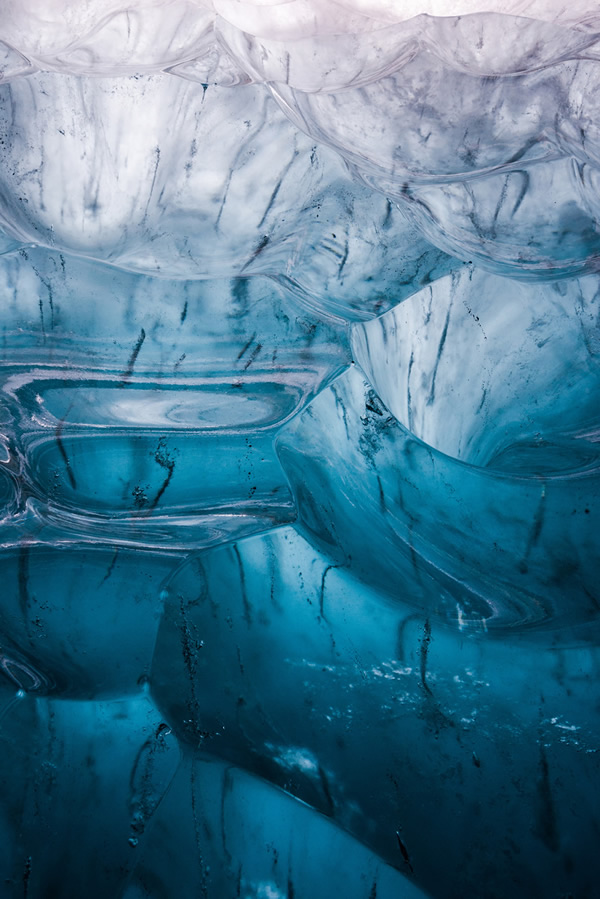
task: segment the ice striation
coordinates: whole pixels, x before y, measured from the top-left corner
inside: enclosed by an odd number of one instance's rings
[[[172,899],[463,899],[590,899],[598,893],[600,593],[600,14],[593,0],[200,0],[0,0],[0,559],[3,587],[0,605],[0,894],[17,899]]]

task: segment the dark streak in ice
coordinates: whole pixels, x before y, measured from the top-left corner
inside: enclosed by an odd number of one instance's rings
[[[386,212],[381,226],[383,230],[387,230],[391,224],[392,210],[392,205],[389,199],[386,199]]]
[[[545,515],[546,488],[544,484],[542,487],[540,498],[527,544],[523,558],[519,564],[519,569],[522,573],[526,573],[528,569],[528,560],[532,550],[538,542],[542,531]]]
[[[396,834],[398,843],[403,859],[405,863],[408,867],[412,874],[415,872],[411,863],[407,849],[404,843],[401,838],[400,834],[397,830]]]
[[[63,460],[70,484],[73,490],[77,490],[77,485],[75,477],[71,467],[71,464],[62,441],[62,433],[64,426],[64,419],[61,419],[58,423],[55,432],[55,437],[60,454]]]
[[[554,853],[559,849],[559,842],[555,809],[551,791],[548,761],[543,743],[540,737],[539,747],[540,751],[539,768],[539,775],[537,787],[538,795],[537,834],[547,848]]]
[[[322,788],[327,802],[329,815],[333,816],[335,811],[335,805],[331,793],[328,780],[325,772],[321,765],[319,765],[319,776]]]
[[[23,876],[23,895],[24,899],[28,899],[29,891],[29,882],[31,874],[32,866],[32,858],[30,855],[25,861],[24,871]]]
[[[430,392],[427,401],[427,405],[432,405],[435,398],[435,391],[436,381],[439,365],[444,348],[447,336],[451,311],[451,304],[447,312],[444,328],[441,336],[434,368]]]
[[[424,634],[421,642],[420,653],[420,671],[421,683],[426,692],[431,696],[432,692],[427,682],[427,666],[428,656],[431,640],[431,626],[429,618],[427,618],[424,625]]]
[[[144,214],[143,220],[145,223],[148,213],[149,205],[153,194],[156,182],[158,168],[160,163],[160,147],[156,146],[154,149],[155,160],[153,176]]]
[[[410,384],[411,377],[414,361],[414,349],[410,356],[407,374],[407,400],[408,422],[408,429],[412,431],[413,427],[413,419],[412,400]]]
[[[45,341],[46,334],[44,320],[43,306],[43,302],[41,298],[40,298],[38,303],[40,312],[41,328],[44,339]]]
[[[175,467],[175,460],[169,456],[166,446],[166,438],[160,437],[154,457],[157,464],[162,468],[167,470],[167,474],[162,484],[149,508],[150,512],[154,510],[168,487],[174,473]]]
[[[377,474],[377,480],[379,499],[380,507],[381,511],[385,513],[386,511],[385,493],[384,492],[380,476]]]
[[[500,194],[496,207],[492,221],[491,235],[495,238],[496,236],[496,227],[498,218],[505,201],[509,184],[510,174],[507,174],[504,179],[503,185]]]
[[[115,550],[107,571],[104,576],[99,585],[100,588],[110,577],[114,569],[117,559],[119,552],[118,546]]]
[[[349,252],[349,244],[347,239],[345,242],[345,246],[341,261],[338,268],[338,277],[340,276],[344,268],[348,258]]]
[[[232,862],[232,857],[227,845],[225,818],[225,803],[228,795],[233,791],[232,770],[228,767],[223,774],[223,786],[221,794],[221,807],[220,812],[221,830],[221,834],[223,850],[227,857],[230,866]]]
[[[249,358],[246,362],[244,366],[244,371],[246,371],[255,360],[262,349],[262,343],[257,343],[252,353]]]
[[[256,332],[254,332],[243,347],[241,351],[238,353],[237,358],[238,361],[241,360],[253,342],[256,337]]]
[[[320,614],[323,619],[328,620],[324,612],[324,607],[325,585],[326,577],[330,570],[339,568],[341,566],[329,564],[324,570],[321,581],[320,592],[319,606],[320,610]]]
[[[28,585],[29,565],[29,547],[24,545],[19,548],[18,563],[18,579],[19,605],[23,618],[26,618],[29,604],[29,589]]]
[[[285,171],[278,181],[272,193],[268,203],[257,227],[260,228],[262,227],[268,214],[272,207],[276,199],[280,189],[285,173]]]
[[[522,186],[518,197],[513,208],[512,212],[512,216],[514,216],[520,207],[526,195],[528,188],[529,188],[530,178],[529,174],[524,171],[518,173],[522,179]]]
[[[295,889],[292,878],[291,868],[288,873],[287,886],[287,895],[286,899],[295,899]]]
[[[133,373],[134,367],[139,354],[146,337],[145,329],[141,327],[140,334],[129,359],[127,367],[123,373],[121,380],[118,386],[123,388]]]
[[[241,590],[242,592],[242,599],[244,607],[244,616],[249,626],[252,622],[250,604],[248,599],[244,569],[242,560],[238,548],[237,543],[233,543],[233,548],[237,561],[239,569]]]

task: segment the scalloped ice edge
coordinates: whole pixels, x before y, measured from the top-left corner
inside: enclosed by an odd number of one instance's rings
[[[22,64],[9,66],[9,76],[2,76],[0,53],[0,80],[30,73],[35,67],[71,74],[123,75],[162,70],[203,83],[217,83],[229,86],[250,81],[284,82],[301,90],[335,90],[379,80],[424,48],[439,57],[444,63],[465,72],[482,75],[503,75],[534,71],[562,60],[581,57],[600,59],[600,13],[595,2],[584,0],[566,5],[562,0],[491,0],[482,8],[481,0],[413,0],[400,6],[392,0],[293,0],[251,3],[235,0],[135,0],[127,5],[111,0],[89,0],[84,4],[71,0],[55,0],[40,11],[38,0],[0,0],[0,40]]]

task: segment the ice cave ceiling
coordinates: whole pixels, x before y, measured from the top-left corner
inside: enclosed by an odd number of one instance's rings
[[[0,673],[0,896],[34,899],[330,899],[338,893],[352,899],[593,899],[600,894],[600,691],[600,9],[594,0],[91,0],[0,0]]]

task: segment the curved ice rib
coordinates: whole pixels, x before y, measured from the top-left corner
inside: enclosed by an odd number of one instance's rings
[[[0,278],[4,295],[12,297],[3,314],[6,360],[0,376],[3,452],[0,462],[1,542],[18,547],[24,539],[36,543],[79,542],[179,549],[204,546],[293,520],[295,512],[284,474],[273,450],[274,433],[348,363],[349,353],[345,324],[309,314],[289,291],[264,278],[217,282],[172,282],[125,273],[56,253],[30,249],[1,261]]]
[[[30,74],[36,69],[31,64],[28,59],[18,52],[12,47],[0,40],[0,84],[7,82],[17,77]]]
[[[598,229],[598,163],[600,156],[597,127],[600,68],[598,61],[556,64],[541,72],[505,78],[478,77],[453,70],[423,51],[395,72],[366,85],[329,92],[308,93],[285,84],[272,83],[271,90],[291,119],[316,140],[337,150],[348,161],[356,177],[406,208],[431,242],[463,260],[477,259],[492,270],[539,278],[562,276],[598,269],[600,248]]]
[[[439,281],[379,320],[358,327],[353,343],[371,383],[355,368],[340,377],[278,435],[277,448],[299,508],[299,524],[323,549],[350,563],[364,581],[454,622],[499,627],[541,622],[556,626],[597,617],[599,602],[595,572],[599,564],[597,536],[600,490],[597,395],[600,372],[596,359],[597,278],[541,288],[526,286],[475,272]]]
[[[299,86],[318,83],[321,88],[346,76],[346,85],[353,81],[357,70],[371,81],[391,59],[403,57],[399,47],[406,47],[409,53],[424,45],[460,66],[487,74],[531,70],[550,60],[580,53],[597,40],[600,22],[593,0],[581,0],[572,4],[496,0],[482,7],[481,2],[448,3],[442,0],[398,4],[347,2],[334,0],[295,0],[278,3],[251,3],[227,0],[210,3],[179,0],[125,3],[108,0],[80,3],[69,0],[45,5],[42,13],[36,0],[4,0],[0,7],[2,23],[0,37],[39,67],[68,72],[123,74],[169,67],[185,75],[187,66],[205,68],[207,81],[216,75],[224,42],[241,69],[232,81],[244,79],[244,72],[260,80],[283,80],[280,60],[288,59],[287,75]],[[344,60],[341,48],[347,35],[354,49],[354,62]],[[231,60],[226,60],[218,75],[231,84]],[[316,51],[311,61],[302,47],[302,41],[311,43]],[[330,66],[325,63],[323,50],[330,55]]]
[[[409,0],[400,4],[394,0],[275,0],[198,0],[200,5],[210,8],[242,29],[254,34],[267,33],[280,35],[284,32],[295,35],[350,30],[371,30],[384,22],[401,22],[419,15],[448,17],[463,16],[480,13],[499,13],[511,15],[524,15],[542,21],[583,25],[597,21],[597,9],[591,0],[576,0],[570,5],[561,0]]]
[[[420,46],[408,52],[401,68],[391,63],[362,85],[309,93],[276,80],[270,86],[284,113],[269,99],[263,86],[248,85],[225,91],[157,74],[125,79],[87,79],[41,72],[0,88],[0,131],[8,165],[3,169],[0,220],[8,237],[25,244],[33,242],[100,259],[128,269],[181,278],[263,274],[287,280],[327,310],[353,315],[397,278],[395,262],[411,276],[420,267],[432,272],[445,258],[415,235],[415,224],[433,244],[465,261],[475,259],[492,270],[542,279],[598,270],[600,251],[598,231],[599,137],[597,128],[600,62],[592,58],[549,64],[543,71],[493,78],[456,69]],[[358,184],[353,184],[332,148],[350,164]],[[356,57],[346,45],[343,58]],[[311,59],[310,43],[301,51]],[[41,139],[36,124],[45,121]]]
[[[356,369],[338,379],[278,439],[278,452],[293,486],[301,528],[341,562],[351,558],[353,568],[362,579],[415,606],[454,622],[479,627],[508,627],[545,622],[552,626],[598,616],[597,572],[598,566],[597,522],[600,482],[597,447],[592,447],[583,476],[558,475],[524,478],[466,465],[429,448],[397,423]]]
[[[600,313],[600,279],[596,276],[544,284],[518,283],[471,268],[440,279],[378,318],[353,328],[352,344],[354,356],[385,406],[406,429],[431,447],[469,464],[525,477],[547,477],[586,469],[586,458],[594,456],[600,428],[598,396],[600,389],[600,343],[597,326]],[[523,463],[518,465],[519,447],[523,452]]]
[[[539,164],[524,164],[519,168],[503,173],[491,174],[478,180],[417,187],[406,192],[404,207],[425,236],[437,246],[465,261],[473,261],[492,272],[528,280],[550,280],[598,271],[600,267],[600,233],[598,229],[598,168],[590,165],[579,165],[573,158],[564,157]],[[550,194],[554,197],[550,211],[545,201]]]
[[[524,74],[535,72],[562,61],[583,58],[598,59],[600,18],[595,27],[571,29],[527,18],[488,12],[462,17],[447,16],[436,18],[421,14],[402,23],[360,32],[338,28],[333,31],[288,39],[254,36],[222,19],[217,19],[214,28],[220,44],[226,47],[232,59],[253,81],[274,83],[309,92],[331,92],[366,86],[395,73],[401,81],[414,58],[420,55],[429,61],[429,67],[434,73],[441,62],[455,73],[481,77]],[[482,106],[478,113],[485,115],[487,110]]]
[[[159,585],[186,551],[237,538],[292,520],[296,513],[285,477],[273,448],[274,433],[348,363],[346,325],[308,315],[289,292],[264,278],[219,282],[172,282],[130,274],[54,252],[28,248],[1,261],[4,355],[0,376],[0,540],[4,553],[2,570],[5,594],[0,610],[1,670],[25,691],[79,699],[132,694],[147,675],[161,609]],[[127,634],[127,646],[118,643]]]
[[[249,86],[230,91],[204,87],[161,75],[122,79],[88,79],[40,74],[0,88],[0,135],[7,164],[0,175],[0,220],[9,237],[26,244],[42,244],[59,251],[92,257],[126,269],[176,279],[202,279],[265,274],[286,281],[317,307],[350,317],[389,308],[411,284],[449,270],[453,263],[420,237],[414,226],[382,196],[350,179],[341,160],[329,148],[320,148],[291,124],[261,86]],[[8,242],[5,253],[19,246]],[[106,282],[112,274],[96,275]]]
[[[560,156],[564,151],[555,137],[563,122],[569,121],[571,89],[579,100],[579,89],[572,90],[573,72],[565,67],[556,66],[541,74],[499,78],[476,77],[456,71],[423,52],[416,55],[400,69],[370,84],[331,92],[308,93],[282,85],[272,85],[275,96],[281,99],[285,110],[295,115],[295,121],[316,139],[333,147],[361,171],[388,188],[392,195],[401,198],[406,189],[424,183],[463,181],[474,177],[519,169],[523,166]],[[589,153],[593,142],[589,134],[585,143]]]
[[[21,52],[39,68],[74,73],[115,74],[122,75],[161,69],[206,53],[214,44],[212,29],[214,15],[185,0],[133,0],[125,3],[118,0],[65,0],[46,3],[42,6],[35,0],[4,0],[0,5],[0,36]]]
[[[596,648],[560,650],[562,676],[555,680],[556,651],[514,639],[503,644],[482,633],[478,639],[442,629],[409,609],[398,597],[393,603],[352,578],[342,565],[316,551],[290,527],[211,550],[187,561],[170,580],[152,668],[151,689],[166,719],[184,742],[270,780],[326,814],[435,897],[474,895],[485,876],[487,894],[497,899],[516,889],[519,896],[546,896],[558,881],[572,889],[585,882],[596,851],[592,834],[597,819],[594,702]],[[372,523],[355,512],[352,524],[365,542]],[[559,846],[572,853],[571,874],[564,874]],[[373,568],[380,563],[374,547],[368,547]]]
[[[166,899],[174,895],[186,899],[199,896],[215,899],[239,895],[259,899],[286,899],[291,896],[329,899],[334,893],[352,899],[425,899],[425,894],[406,878],[383,863],[374,855],[320,815],[268,784],[222,761],[187,754],[136,855],[134,871],[122,899],[140,899],[151,891],[152,899]]]

